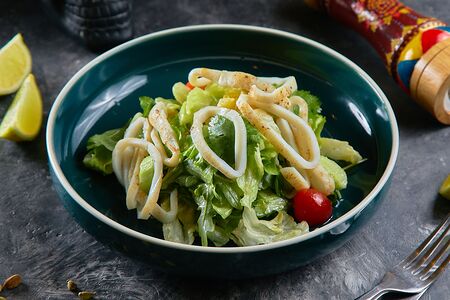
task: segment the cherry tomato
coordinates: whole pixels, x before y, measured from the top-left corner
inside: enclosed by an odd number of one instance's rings
[[[191,90],[195,88],[196,87],[191,84],[189,83],[191,82],[188,82],[185,84],[188,89]],[[205,86],[201,86],[203,87],[198,87],[204,90],[205,88]]]
[[[189,81],[188,83],[187,81],[186,86],[189,90],[192,90],[194,87],[192,84],[191,85]]]
[[[311,188],[312,189],[305,189],[298,191],[293,200],[294,214],[295,218],[298,222],[305,221],[311,226],[315,226],[320,225],[324,223],[329,220],[332,214],[332,203],[325,195],[320,192],[316,190]]]

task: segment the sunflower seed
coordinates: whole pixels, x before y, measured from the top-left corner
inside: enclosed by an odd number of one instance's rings
[[[95,296],[95,292],[83,291],[78,293],[78,297],[82,300],[87,300],[91,299]]]
[[[72,292],[76,292],[78,289],[78,288],[74,281],[70,280],[67,281],[67,286],[68,290]]]
[[[3,284],[3,287],[7,289],[13,289],[17,287],[21,284],[22,280],[21,276],[17,274],[15,274],[6,279]]]

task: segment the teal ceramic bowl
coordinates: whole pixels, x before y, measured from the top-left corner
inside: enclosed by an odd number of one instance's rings
[[[231,25],[207,25],[178,28],[146,35],[119,46],[98,57],[81,69],[65,86],[53,104],[47,124],[47,148],[54,184],[63,204],[78,222],[93,236],[127,254],[168,272],[197,276],[238,278],[267,275],[296,268],[333,251],[350,239],[373,215],[384,195],[396,160],[398,149],[398,129],[392,108],[382,91],[366,73],[342,55],[316,42],[300,36],[266,28]],[[108,129],[120,127],[139,109],[138,97],[142,95],[170,97],[172,83],[187,80],[188,71],[199,66],[221,69],[246,71],[261,76],[295,76],[300,88],[309,90],[320,97],[327,120],[325,135],[349,141],[368,160],[350,172],[348,188],[343,192],[343,201],[335,208],[331,222],[302,236],[272,244],[246,247],[207,248],[196,245],[183,245],[161,239],[161,227],[158,222],[137,220],[135,211],[127,211],[125,204],[125,193],[114,177],[98,175],[83,167],[82,162],[87,137]]]

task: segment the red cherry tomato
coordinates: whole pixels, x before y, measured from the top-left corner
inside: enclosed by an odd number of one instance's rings
[[[315,226],[320,225],[329,220],[332,214],[332,203],[325,195],[320,192],[316,190],[311,188],[312,189],[305,189],[298,191],[293,200],[294,214],[295,218],[298,222],[305,221],[311,226]]]
[[[190,90],[194,89],[196,87],[194,86],[189,82],[187,82],[186,85],[186,87]],[[201,86],[203,87],[199,87],[204,90],[205,88],[205,86]]]
[[[189,82],[188,83],[187,81],[186,86],[189,90],[191,90],[195,87]]]

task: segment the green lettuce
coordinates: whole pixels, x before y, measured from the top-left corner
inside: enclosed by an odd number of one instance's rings
[[[280,165],[278,159],[278,154],[274,147],[266,140],[264,138],[264,146],[260,153],[264,168],[265,173],[272,175],[276,175],[280,174]]]
[[[186,101],[188,93],[190,92],[189,88],[187,88],[185,84],[181,82],[178,82],[174,84],[172,88],[172,92],[176,101],[180,103],[181,104]]]
[[[121,128],[117,129],[109,130],[101,134],[97,134],[90,137],[87,142],[87,153],[83,160],[83,164],[87,167],[94,170],[98,171],[105,175],[111,174],[113,172],[112,165],[112,152],[117,142],[124,137],[125,128]]]
[[[191,124],[192,122],[194,113],[204,107],[207,106],[216,104],[213,97],[206,91],[200,88],[196,87],[189,92],[187,96],[186,101],[182,104],[179,115],[180,120],[181,124]]]
[[[189,201],[191,197],[190,193],[186,191],[187,192],[179,191],[179,196],[177,218],[172,222],[163,224],[162,227],[163,231],[164,239],[175,242],[187,244],[193,244],[195,238],[194,234],[197,230],[196,219],[194,204],[192,201]],[[162,204],[163,209],[168,209],[169,204],[167,198]]]
[[[320,150],[321,154],[325,156],[334,160],[338,160],[350,162],[351,164],[355,164],[361,161],[362,159],[361,155],[346,141],[341,141],[336,139],[328,138],[320,138],[319,142],[320,146]]]
[[[168,189],[169,186],[176,181],[179,176],[184,173],[184,169],[182,164],[178,164],[176,167],[172,168],[168,168],[165,172],[162,183],[162,187],[161,187],[163,190]]]
[[[197,186],[197,187],[193,192],[194,199],[200,213],[197,222],[197,227],[198,233],[200,237],[202,246],[208,246],[208,234],[214,233],[215,227],[215,223],[213,219],[215,212],[212,204],[215,192],[213,184],[204,183]]]
[[[204,127],[204,133],[205,139],[210,148],[214,152],[226,162],[231,166],[234,167],[235,163],[235,151],[234,153],[235,135],[234,124],[226,118],[218,115],[211,118],[207,126]]]
[[[257,196],[257,199],[254,201],[253,206],[254,209],[258,218],[263,218],[268,217],[272,215],[276,212],[285,211],[288,205],[287,199],[280,197],[269,191],[260,191]]]
[[[150,189],[154,174],[154,159],[150,156],[146,156],[142,161],[140,165],[139,172],[139,187],[143,192],[148,193]]]
[[[308,122],[313,130],[317,137],[320,137],[321,132],[325,124],[326,120],[325,116],[321,115],[321,103],[318,97],[314,95],[312,95],[309,91],[305,90],[298,90],[292,94],[299,96],[305,100],[308,105]]]
[[[213,84],[210,84],[204,89],[206,93],[207,93],[217,102],[224,96],[227,88],[219,85],[215,83],[211,83]]]
[[[242,204],[241,206],[240,200],[243,195],[243,191],[239,187],[235,180],[231,180],[217,174],[214,178],[214,183],[216,192],[218,197],[224,199],[228,202],[231,207],[238,209],[242,209]]]
[[[233,230],[231,238],[239,246],[249,246],[269,243],[284,240],[298,236],[308,232],[309,228],[307,222],[296,223],[294,219],[284,211],[280,211],[272,220],[259,220],[254,208],[244,207],[242,217],[237,227]]]
[[[156,103],[154,99],[150,97],[146,96],[140,96],[139,99],[140,105],[143,112],[143,116],[146,117],[147,117],[150,111],[155,104]]]
[[[190,141],[191,144],[186,151],[183,152],[184,159],[183,164],[184,169],[190,174],[200,179],[206,183],[212,183],[214,174],[218,171],[206,162],[192,143],[192,141]]]
[[[257,196],[259,188],[259,184],[264,174],[264,168],[260,154],[259,145],[252,144],[248,145],[247,154],[247,166],[245,171],[243,175],[237,178],[237,183],[240,188],[244,193],[244,195],[241,200],[241,205],[243,206],[250,207]]]
[[[345,171],[338,164],[332,160],[331,160],[324,156],[320,156],[320,163],[325,169],[328,173],[333,179],[335,184],[335,189],[338,190],[345,189],[347,186],[347,175]]]

